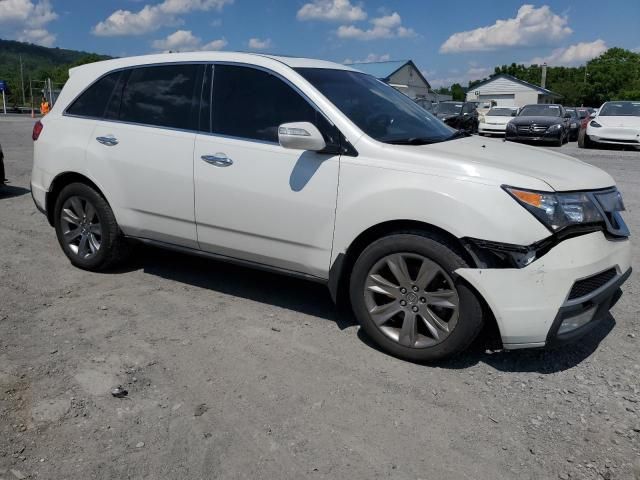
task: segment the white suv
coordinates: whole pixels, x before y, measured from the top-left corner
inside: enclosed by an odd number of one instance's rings
[[[123,258],[131,240],[274,270],[327,284],[334,299],[344,295],[367,334],[387,352],[413,361],[437,360],[467,348],[486,322],[496,322],[504,348],[542,347],[578,337],[599,322],[619,297],[621,285],[630,274],[629,233],[620,215],[624,205],[612,178],[599,169],[558,153],[463,134],[450,128],[388,85],[346,66],[315,60],[237,53],[200,52],[117,59],[74,68],[52,111],[34,127],[35,148],[31,190],[36,204],[54,227],[63,251],[76,267],[102,271]]]

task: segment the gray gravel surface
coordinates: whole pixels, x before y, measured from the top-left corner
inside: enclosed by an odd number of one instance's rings
[[[461,357],[435,367],[399,361],[373,348],[347,314],[336,311],[324,286],[154,249],[141,249],[124,269],[103,275],[73,269],[56,243],[55,234],[35,208],[28,192],[32,156],[31,119],[0,118],[0,142],[4,149],[11,186],[0,195],[0,478],[56,479],[353,478],[444,479],[636,479],[640,478],[640,330],[638,326],[638,275],[633,274],[609,321],[578,344],[555,351],[488,352],[480,341]],[[557,149],[603,168],[615,177],[625,196],[631,231],[640,232],[640,151],[578,150],[574,143]],[[111,396],[111,390],[120,385],[129,392],[123,399]]]

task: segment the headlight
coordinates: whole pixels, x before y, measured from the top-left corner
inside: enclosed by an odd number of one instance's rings
[[[507,192],[554,233],[572,224],[583,224],[600,222],[604,220],[598,209],[586,193],[577,192],[565,193],[537,192],[509,187],[504,187]]]
[[[593,119],[590,123],[590,126],[597,128],[599,128],[603,126],[594,120]]]
[[[485,121],[485,116],[484,114],[480,114],[478,117],[480,123],[484,123]]]
[[[547,129],[550,131],[554,131],[558,130],[562,128],[562,124],[556,124],[551,126]]]
[[[507,131],[508,130],[516,131],[516,125],[510,122],[509,124],[508,122],[506,129],[507,127]]]

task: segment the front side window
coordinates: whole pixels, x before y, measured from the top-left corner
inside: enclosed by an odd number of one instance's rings
[[[532,104],[524,106],[520,112],[519,116],[540,116],[561,117],[561,108],[557,105]]]
[[[109,74],[103,77],[97,81],[87,89],[67,108],[66,112],[71,115],[95,118],[100,118],[104,115],[105,109],[115,87],[122,73],[120,70]]]
[[[405,95],[371,76],[363,73],[346,70],[310,68],[295,69],[364,132],[369,136],[380,142],[409,144],[413,145],[433,143],[450,139],[455,137],[455,131],[436,118]]]
[[[215,64],[213,76],[213,98],[212,133],[262,141],[278,142],[278,128],[282,123],[297,122],[311,122],[322,132],[328,145],[337,143],[335,136],[335,130],[324,117],[303,98],[300,94],[278,77],[268,72],[250,67]]]
[[[197,108],[199,101],[201,84],[198,80],[200,65],[192,64],[173,64],[160,66],[140,67],[136,68],[131,71],[122,92],[119,110],[117,118],[122,121],[164,127],[183,129],[193,129],[197,120]]]

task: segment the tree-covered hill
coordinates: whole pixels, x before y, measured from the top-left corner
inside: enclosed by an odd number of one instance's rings
[[[49,48],[27,43],[0,39],[0,80],[7,81],[9,89],[8,105],[22,104],[22,96],[20,84],[20,57],[22,57],[23,71],[27,101],[29,102],[28,84],[29,80],[40,81],[50,78],[55,83],[64,83],[68,77],[68,69],[77,65],[111,58],[106,56],[79,51],[56,48]]]

